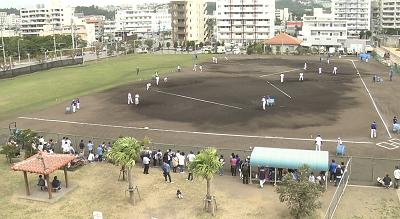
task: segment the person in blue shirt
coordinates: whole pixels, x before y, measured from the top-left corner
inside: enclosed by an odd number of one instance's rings
[[[239,172],[240,166],[241,159],[240,159],[238,154],[236,154],[236,173],[240,175],[240,170]]]
[[[102,162],[103,150],[102,146],[100,143],[97,149],[97,150],[99,157],[98,156],[99,162]]]
[[[175,183],[171,181],[170,170],[170,165],[167,163],[165,161],[162,167],[163,171],[163,174],[165,178],[165,182],[167,182],[167,176],[168,176],[170,183]]]
[[[91,142],[93,141],[89,141],[87,145],[88,150],[90,153],[93,149],[93,145],[95,145]]]
[[[74,99],[71,104],[74,114],[76,111],[76,103]]]
[[[265,175],[267,172],[263,166],[259,167],[261,166],[258,166],[259,176],[260,184],[260,188],[263,188],[263,183],[264,185],[266,178],[265,180]]]
[[[392,66],[390,73],[390,81],[392,81],[393,73],[394,70]]]
[[[371,125],[371,138],[376,138],[377,136],[376,135],[376,131],[377,127],[376,122],[373,122]]]
[[[394,116],[393,123],[393,124],[397,124],[398,122],[397,118],[395,117]]]
[[[377,75],[373,74],[373,78],[372,82],[375,83],[375,80],[376,76]]]
[[[337,164],[336,164],[334,159],[332,159],[332,162],[329,166],[330,178],[330,182],[332,182],[332,178],[333,178],[335,182],[335,171],[337,167]]]

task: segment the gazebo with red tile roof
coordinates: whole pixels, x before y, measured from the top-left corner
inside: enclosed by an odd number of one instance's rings
[[[52,199],[52,192],[51,187],[52,189],[51,183],[50,185],[49,175],[60,168],[64,167],[64,171],[66,187],[68,188],[69,184],[67,174],[67,164],[75,159],[74,155],[66,154],[59,154],[43,152],[34,155],[24,160],[13,164],[15,165],[10,168],[15,171],[23,171],[24,175],[26,189],[27,195],[30,195],[29,186],[27,176],[27,172],[34,173],[43,174],[47,182],[47,187],[49,195],[49,199]]]
[[[273,45],[300,45],[302,41],[302,40],[299,39],[291,36],[284,33],[282,33],[274,37],[263,42],[262,44]]]

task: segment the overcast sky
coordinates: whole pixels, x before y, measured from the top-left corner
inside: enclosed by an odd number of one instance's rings
[[[67,5],[74,6],[89,6],[94,4],[99,6],[110,5],[110,4],[115,5],[126,4],[124,3],[132,4],[136,3],[137,4],[156,2],[157,3],[167,3],[171,1],[169,0],[111,0],[113,1],[107,0],[62,0],[63,3]],[[0,4],[0,8],[8,8],[12,7],[17,8],[28,8],[33,7],[37,4],[42,4],[49,5],[50,0],[1,0]]]

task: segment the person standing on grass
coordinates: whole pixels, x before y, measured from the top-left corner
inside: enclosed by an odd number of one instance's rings
[[[250,165],[249,165],[248,161],[245,161],[245,162],[242,167],[243,180],[243,184],[248,184],[249,182],[250,169]]]
[[[176,68],[178,68],[178,72],[181,72],[181,68],[179,64],[178,63],[178,67]]]
[[[167,182],[167,176],[168,176],[170,183],[174,183],[175,182],[171,181],[170,170],[170,165],[168,163],[164,162],[163,166],[162,166],[164,178],[165,178],[165,182]]]
[[[138,66],[136,70],[138,76],[139,73],[139,68]]]
[[[73,99],[71,104],[73,112],[74,114],[76,111],[76,103],[74,99]]]
[[[219,161],[221,163],[221,167],[219,169],[219,175],[222,176],[223,176],[224,172],[224,168],[225,160],[223,157],[223,155],[221,155]]]
[[[88,151],[92,151],[93,149],[93,145],[95,145],[91,142],[93,141],[89,141],[87,145],[88,149]]]
[[[400,170],[398,166],[396,166],[394,172],[394,189],[398,189],[399,187],[400,174]]]
[[[343,173],[342,169],[340,165],[338,165],[335,171],[335,176],[336,180],[335,183],[335,187],[339,185],[342,178]]]
[[[337,167],[337,164],[336,164],[334,159],[332,159],[332,162],[329,166],[330,178],[330,182],[332,182],[332,178],[334,178],[335,181],[334,173],[335,175],[335,171]]]
[[[157,153],[156,148],[153,148],[152,154],[153,162],[153,167],[157,167]]]
[[[236,166],[237,160],[235,156],[233,155],[230,161],[231,163],[231,171],[232,177],[236,176]]]
[[[77,107],[78,111],[80,108],[80,101],[78,96],[76,102]]]
[[[190,163],[194,161],[196,155],[195,155],[193,150],[187,155],[187,159],[188,161],[187,165],[188,167]],[[191,180],[193,183],[193,174],[192,170],[189,170],[188,168],[188,177],[187,181]]]
[[[80,144],[79,142],[79,147],[82,153],[84,154],[85,143],[84,145],[83,140],[81,140]]]
[[[144,170],[143,174],[149,174],[148,172],[151,160],[150,161],[149,155],[145,155],[143,158],[144,168]]]
[[[259,177],[260,183],[260,188],[263,188],[264,182],[265,184],[266,176],[265,178],[266,172],[266,171],[263,166],[259,167],[261,166],[258,166]]]
[[[174,173],[176,173],[176,170],[179,164],[179,160],[177,156],[175,154],[172,159],[173,174]]]
[[[377,127],[375,120],[371,125],[371,138],[376,138],[377,137],[376,133]]]
[[[98,155],[99,155],[98,158],[99,162],[103,162],[102,158],[103,154],[103,148],[101,144],[100,143],[97,149]]]
[[[178,152],[177,155],[179,162],[180,173],[184,174],[182,173],[184,173],[184,169],[185,159],[184,152],[181,152],[179,156],[178,157]]]
[[[129,91],[128,96],[128,105],[132,103],[133,104],[131,93]]]

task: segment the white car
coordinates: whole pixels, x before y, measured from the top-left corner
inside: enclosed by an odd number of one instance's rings
[[[240,54],[240,49],[234,49],[232,50],[233,54]]]
[[[197,54],[202,54],[204,52],[201,50],[202,49],[196,51]]]

